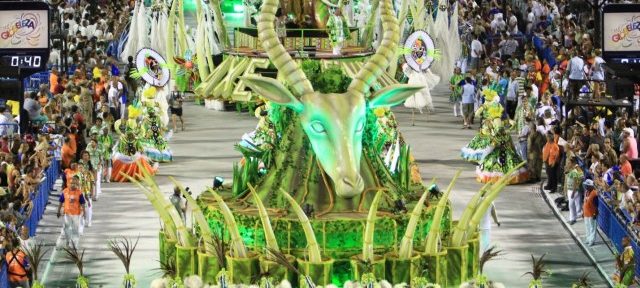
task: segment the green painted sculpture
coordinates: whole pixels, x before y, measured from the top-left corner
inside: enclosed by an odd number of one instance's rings
[[[285,106],[298,113],[301,125],[322,168],[333,181],[335,194],[342,199],[349,199],[359,196],[366,187],[360,172],[361,165],[363,132],[365,128],[367,109],[384,106],[393,106],[399,104],[423,87],[416,85],[391,85],[370,95],[371,84],[384,72],[391,62],[395,63],[395,53],[399,35],[397,21],[392,10],[391,0],[384,1],[381,10],[384,32],[382,43],[357,76],[353,79],[346,92],[341,94],[324,94],[315,91],[304,73],[279,41],[274,28],[275,15],[278,5],[277,0],[267,0],[263,3],[260,20],[258,24],[259,38],[271,61],[285,80],[290,90],[277,80],[258,76],[244,77],[245,83],[255,92],[275,103]]]

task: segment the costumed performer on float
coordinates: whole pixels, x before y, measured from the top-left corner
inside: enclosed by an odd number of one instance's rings
[[[143,150],[145,155],[155,162],[172,162],[172,153],[168,146],[167,140],[165,137],[167,131],[166,126],[162,125],[155,107],[145,107],[145,114],[142,120],[142,135],[144,135],[144,139],[142,141]]]
[[[511,137],[501,118],[504,109],[499,102],[499,98],[496,91],[492,89],[485,89],[482,93],[485,99],[485,103],[476,111],[476,116],[481,116],[483,120],[482,127],[477,135],[463,150],[463,157],[472,159],[479,164],[476,168],[477,180],[482,183],[493,182],[498,180],[513,168],[523,162],[523,161],[516,151]],[[528,180],[528,171],[526,167],[521,167],[509,184],[515,184],[522,183]]]
[[[154,175],[157,170],[157,164],[152,166],[146,156],[142,154],[143,150],[141,139],[137,136],[140,132],[135,119],[140,115],[141,111],[132,106],[129,106],[129,120],[118,119],[114,124],[116,130],[120,136],[118,141],[115,146],[112,157],[112,166],[111,180],[118,182],[125,182],[128,180],[120,173],[134,177],[141,175],[140,168],[147,170],[149,174]]]
[[[200,82],[199,73],[195,70],[197,69],[195,64],[197,56],[192,54],[191,50],[186,50],[184,58],[180,57],[174,57],[174,61],[177,66],[175,78],[175,85],[176,91],[183,93],[191,89],[189,87],[197,87]]]
[[[326,26],[328,31],[329,39],[332,47],[332,51],[333,55],[341,55],[341,50],[343,47],[345,41],[350,39],[350,35],[348,25],[347,27],[347,22],[342,15],[340,4],[336,6],[332,4],[329,8],[330,15]]]

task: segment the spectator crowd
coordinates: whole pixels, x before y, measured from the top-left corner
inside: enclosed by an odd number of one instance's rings
[[[569,225],[581,220],[585,223],[587,245],[593,245],[596,237],[596,223],[597,207],[594,201],[598,194],[609,193],[613,196],[609,204],[618,211],[625,210],[632,218],[637,231],[640,226],[640,166],[638,160],[638,105],[618,105],[622,107],[599,105],[613,96],[628,99],[632,104],[638,101],[638,95],[629,90],[629,95],[611,95],[606,93],[606,69],[596,31],[596,16],[591,2],[566,0],[488,1],[459,0],[450,2],[459,4],[460,29],[463,40],[463,57],[450,80],[454,115],[459,116],[455,108],[460,103],[481,106],[485,89],[497,91],[505,111],[502,120],[508,120],[515,133],[514,137],[519,155],[527,164],[531,183],[541,181],[543,169],[546,173],[546,183],[543,188],[548,192],[563,194],[557,202],[563,210],[569,210]],[[634,263],[629,258],[629,249],[625,249],[623,263]],[[465,127],[470,126],[473,120],[464,119]],[[606,2],[637,3],[637,1],[604,1]],[[569,101],[586,104],[566,106]],[[626,239],[626,247],[631,239]]]

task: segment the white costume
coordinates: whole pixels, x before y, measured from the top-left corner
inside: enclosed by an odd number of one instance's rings
[[[448,57],[447,61],[451,64],[448,66],[452,67],[456,64],[457,60],[461,57],[462,51],[462,44],[460,38],[459,29],[459,25],[458,4],[456,3],[450,20],[449,33],[449,37],[447,47],[449,50]],[[449,77],[453,75],[451,74]]]
[[[410,97],[404,102],[404,106],[408,108],[418,109],[422,114],[422,109],[426,107],[427,111],[433,111],[434,108],[430,91],[431,88],[435,87],[440,80],[439,76],[432,73],[430,68],[423,72],[417,72],[410,68],[407,64],[403,64],[403,71],[408,78],[408,84],[420,84],[426,87]]]
[[[138,29],[134,28],[137,27],[138,23],[136,15],[137,15],[141,5],[142,4],[137,1],[136,0],[131,20],[130,28],[129,29],[126,43],[122,49],[122,51],[120,54],[120,60],[126,63],[128,56],[135,56],[136,51],[136,46],[138,42],[137,38],[138,36]]]
[[[450,42],[448,19],[448,10],[441,7],[438,10],[434,26],[435,39],[436,45],[440,50],[441,55],[440,60],[434,62],[433,69],[435,73],[446,79],[450,78],[453,73],[453,66],[456,60],[450,54],[453,52],[449,42]]]

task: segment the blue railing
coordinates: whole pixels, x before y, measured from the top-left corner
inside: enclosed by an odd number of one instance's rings
[[[40,85],[43,84],[49,84],[50,71],[45,71],[45,72],[41,72],[33,74],[30,76],[24,79],[23,86],[24,84],[25,91],[38,91]]]
[[[4,260],[3,259],[2,264],[0,270],[0,288],[8,288],[10,287],[8,279],[7,266]]]
[[[58,160],[52,160],[50,165],[47,169],[45,174],[46,178],[44,182],[40,185],[37,191],[32,194],[32,202],[33,208],[31,214],[27,220],[26,219],[26,224],[29,229],[29,233],[30,237],[34,237],[39,222],[42,218],[44,214],[51,190],[52,190],[56,180],[59,175],[59,166],[60,164]]]
[[[52,160],[50,165],[45,172],[46,178],[36,191],[31,195],[33,208],[31,213],[25,223],[29,230],[29,236],[34,237],[39,222],[42,218],[44,214],[49,196],[50,192],[54,186],[55,182],[59,175],[59,168],[60,162],[57,160]],[[0,288],[9,288],[9,286],[6,262],[1,258],[0,277]]]
[[[636,277],[640,277],[640,250],[640,245],[638,237],[633,232],[626,228],[630,225],[633,225],[631,215],[626,210],[620,209],[615,210],[607,204],[606,200],[611,199],[611,195],[607,191],[596,198],[598,210],[597,222],[600,229],[610,240],[612,244],[619,254],[623,251],[622,240],[624,237],[628,236],[631,241],[631,244],[634,251],[635,269],[635,273]]]

